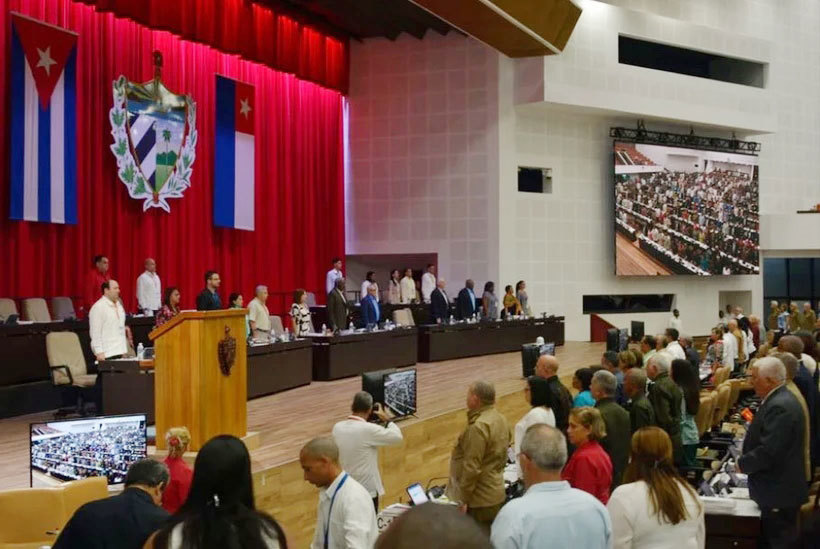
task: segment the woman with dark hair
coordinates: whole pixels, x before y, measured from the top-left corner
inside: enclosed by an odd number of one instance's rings
[[[529,316],[531,313],[528,306],[528,295],[526,289],[526,285],[525,281],[521,280],[517,282],[515,289],[515,295],[519,302],[524,314]]]
[[[287,545],[283,531],[273,518],[255,508],[249,455],[244,443],[237,438],[229,435],[220,435],[210,440],[200,449],[195,461],[193,479],[187,499],[177,513],[171,517],[166,525],[145,546],[156,549],[207,548],[286,549]]]
[[[573,376],[572,385],[578,392],[573,401],[573,407],[582,407],[587,406],[594,407],[595,401],[590,392],[591,383],[594,372],[591,368],[581,368],[576,370]]]
[[[556,423],[554,414],[551,404],[551,394],[548,381],[544,378],[536,376],[531,376],[526,379],[526,383],[524,389],[524,397],[528,404],[532,407],[515,426],[514,433],[514,448],[516,457],[520,450],[520,446],[526,432],[529,427],[536,424],[546,424],[554,427]],[[519,467],[519,476],[521,475],[520,466]]]
[[[700,384],[689,360],[676,359],[672,361],[670,375],[672,379],[681,389],[683,396],[681,400],[681,441],[683,450],[684,466],[694,466],[697,447],[699,442],[699,435],[695,419],[700,403]]]
[[[672,461],[672,443],[667,433],[658,427],[644,427],[635,432],[631,440],[631,459],[624,476],[624,483],[614,490],[607,506],[612,520],[613,544],[614,549],[698,549],[704,547],[705,541],[704,511],[696,493],[679,474]]]
[[[490,281],[485,283],[483,297],[482,295],[483,317],[494,321],[498,316],[498,300],[494,293],[494,282]]]
[[[745,354],[747,361],[752,358],[757,349],[754,343],[754,337],[751,329],[751,325],[749,317],[744,316],[738,319],[738,326],[742,334],[742,338]]]
[[[513,292],[513,288],[510,284],[505,287],[505,295],[503,299],[504,312],[506,316],[516,316],[522,314],[522,306]]]
[[[290,312],[294,337],[304,337],[306,333],[311,333],[313,329],[310,310],[307,304],[307,292],[303,289],[299,288],[294,291],[293,301]]]
[[[243,298],[240,293],[234,292],[229,295],[229,308],[243,308]]]
[[[164,293],[163,305],[155,318],[155,327],[159,327],[179,314],[180,293],[177,288],[172,286],[167,288]]]
[[[392,269],[390,276],[390,280],[388,286],[388,304],[397,304],[401,303],[401,294],[400,281],[401,275],[399,269]]]

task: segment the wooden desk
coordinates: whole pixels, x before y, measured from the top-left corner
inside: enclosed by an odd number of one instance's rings
[[[388,331],[368,332],[334,336],[309,336],[313,343],[313,381],[325,381],[358,375],[364,372],[415,365],[417,361],[417,329],[410,327]]]
[[[705,522],[706,537],[705,544],[706,549],[756,549],[758,545],[758,539],[761,534],[760,516],[743,516],[724,514],[717,514],[705,513]]]
[[[312,341],[308,339],[301,339],[295,341],[281,342],[265,345],[248,347],[247,356],[248,363],[247,388],[249,400],[258,397],[309,384],[312,379]]]
[[[154,372],[141,362],[135,359],[128,360],[103,361],[98,366],[98,372],[100,387],[101,409],[97,412],[102,415],[146,414],[148,424],[153,424],[155,419]]]
[[[534,319],[452,324],[423,325],[419,327],[418,348],[418,357],[421,362],[429,362],[514,351],[518,351],[524,343],[533,343],[539,335],[547,342],[553,342],[557,345],[564,345],[564,317],[551,317],[547,319]]]

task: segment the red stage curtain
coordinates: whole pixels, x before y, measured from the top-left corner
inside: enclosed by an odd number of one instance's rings
[[[0,0],[0,41],[3,45],[3,67],[8,67],[10,21],[8,11],[13,10],[78,32],[78,222],[77,226],[9,221],[8,142],[8,71],[0,69],[0,105],[2,165],[0,171],[0,296],[16,297],[82,295],[82,285],[96,253],[110,256],[112,276],[121,282],[126,309],[135,309],[135,280],[142,271],[144,257],[156,257],[163,286],[180,286],[184,307],[193,308],[195,296],[204,285],[203,272],[211,267],[221,272],[223,301],[233,291],[242,292],[247,303],[256,284],[267,284],[272,292],[289,292],[300,286],[323,297],[324,279],[331,257],[344,254],[343,98],[340,93],[199,44],[186,41],[164,31],[156,31],[67,0]],[[110,149],[111,139],[108,112],[112,105],[112,83],[121,73],[138,82],[152,79],[152,50],[160,50],[164,57],[163,81],[174,92],[191,94],[197,105],[197,127],[199,134],[192,184],[181,199],[171,199],[171,214],[153,208],[143,213],[142,202],[131,199],[118,179],[115,159]],[[254,232],[214,228],[212,222],[213,141],[215,102],[215,72],[253,84],[256,91],[256,228]],[[290,297],[285,304],[271,303],[273,312],[290,303]]]
[[[118,16],[125,17],[156,30],[167,30],[185,39],[206,44],[224,52],[238,54],[247,59],[265,64],[272,68],[292,73],[301,78],[347,93],[349,78],[347,37],[330,35],[331,31],[321,32],[297,20],[295,14],[274,12],[268,7],[245,0],[72,0],[94,6],[99,12],[110,12]]]

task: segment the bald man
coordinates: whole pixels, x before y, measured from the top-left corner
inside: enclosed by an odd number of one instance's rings
[[[146,258],[144,262],[144,272],[138,277],[136,291],[139,309],[145,314],[153,316],[162,307],[161,298],[161,283],[159,275],[156,272],[156,261],[152,258]]]
[[[562,384],[558,378],[557,373],[560,365],[556,357],[551,355],[541,355],[536,363],[535,374],[540,377],[547,379],[549,388],[551,395],[552,409],[556,419],[556,427],[566,434],[568,423],[569,413],[572,406],[572,396],[568,389]]]
[[[426,548],[449,549],[493,549],[490,541],[474,520],[463,514],[451,505],[442,505],[430,502],[412,508],[393,520],[377,541],[375,549],[413,549]]]
[[[373,547],[378,534],[375,511],[371,497],[366,489],[341,468],[339,461],[339,450],[333,438],[329,437],[314,438],[302,448],[299,458],[304,474],[304,479],[320,489],[317,513],[317,523],[311,549],[369,549]]]

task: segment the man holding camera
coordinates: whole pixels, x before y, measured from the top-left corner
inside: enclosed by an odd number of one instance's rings
[[[354,396],[351,415],[346,419],[335,424],[331,432],[339,450],[340,465],[371,494],[377,514],[379,496],[385,493],[378,466],[378,448],[382,446],[390,446],[402,443],[403,437],[400,428],[391,419],[389,414],[379,402],[374,405],[373,398],[369,393],[362,391]],[[375,415],[384,425],[368,422],[371,414]]]

